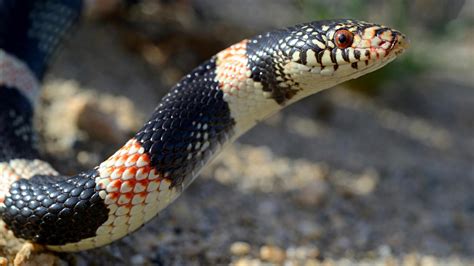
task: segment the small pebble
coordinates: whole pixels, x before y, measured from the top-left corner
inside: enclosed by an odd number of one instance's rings
[[[399,265],[399,264],[396,258],[392,257],[393,256],[389,256],[384,259],[384,265],[387,266],[395,266]]]
[[[257,266],[261,265],[260,261],[258,259],[240,258],[240,259],[236,261],[233,265],[238,266]]]
[[[420,265],[423,266],[433,266],[437,265],[436,259],[432,256],[423,256],[420,261]]]
[[[391,256],[392,252],[390,246],[386,245],[382,245],[378,247],[378,252],[381,257],[387,257]]]
[[[127,135],[125,131],[121,129],[118,123],[115,118],[101,110],[99,103],[93,100],[89,100],[84,102],[82,108],[78,108],[77,121],[77,127],[82,130],[86,132],[93,139],[103,142],[115,144],[119,144],[125,140]]]
[[[418,258],[416,254],[412,253],[410,254],[408,254],[403,257],[403,265],[406,266],[414,266],[418,265]]]
[[[321,264],[324,266],[335,266],[336,264],[336,262],[332,259],[327,259]]]
[[[314,223],[307,221],[303,221],[297,225],[299,230],[303,235],[305,239],[309,239],[313,240],[315,239],[319,239],[324,235],[324,231],[323,227],[315,223]]]
[[[135,265],[143,265],[145,262],[146,261],[144,256],[140,254],[136,255],[134,255],[131,259],[132,264]]]
[[[286,253],[288,258],[296,259],[301,260],[308,259],[306,258],[316,259],[319,255],[320,254],[318,248],[314,247],[310,247],[302,246],[300,247],[291,247],[287,249]]]
[[[286,256],[285,251],[284,251],[280,248],[276,246],[269,245],[265,245],[260,248],[260,258],[263,260],[273,263],[281,263],[285,260]]]
[[[308,185],[301,188],[299,192],[295,196],[297,203],[308,206],[319,206],[323,205],[328,198],[328,194],[330,193],[328,185],[324,180],[313,180],[315,181],[308,184]]]
[[[250,251],[251,248],[249,244],[245,242],[237,241],[239,242],[234,242],[230,247],[230,251],[232,255],[239,256],[243,256],[247,255]]]
[[[0,257],[0,266],[6,266],[8,264],[8,260],[6,258],[2,257]]]
[[[378,184],[379,180],[379,175],[377,171],[373,169],[368,169],[359,175],[343,170],[339,170],[335,171],[333,175],[333,179],[335,184],[336,192],[342,195],[347,197],[360,196],[365,196],[371,194],[376,188]]]
[[[308,259],[304,264],[304,266],[318,266],[322,264],[317,260],[315,259]]]

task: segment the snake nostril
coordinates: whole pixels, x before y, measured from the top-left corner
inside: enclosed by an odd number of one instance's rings
[[[400,33],[401,34],[397,34],[391,45],[391,49],[397,51],[402,51],[407,49],[408,48],[409,48],[410,43],[408,39],[402,34]]]

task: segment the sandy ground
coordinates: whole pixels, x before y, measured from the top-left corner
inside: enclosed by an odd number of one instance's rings
[[[474,170],[474,83],[471,71],[451,73],[434,70],[412,79],[386,83],[378,95],[372,97],[339,87],[304,100],[256,127],[219,156],[176,202],[136,233],[107,247],[75,254],[53,254],[39,251],[29,256],[29,261],[43,264],[114,265],[209,265],[234,263],[238,265],[282,264],[289,265],[463,265],[474,264]],[[54,166],[64,173],[74,173],[82,169],[93,167],[120,146],[140,124],[157,103],[172,81],[119,44],[116,32],[107,26],[87,25],[82,27],[57,58],[47,79],[38,119],[43,149]],[[22,244],[6,233],[0,240],[0,255],[10,259],[20,250]],[[104,130],[83,121],[84,117],[97,120]]]

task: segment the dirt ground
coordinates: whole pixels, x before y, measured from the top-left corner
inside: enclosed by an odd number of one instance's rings
[[[474,77],[472,69],[456,66],[455,61],[464,62],[466,54],[474,61],[471,48],[465,45],[466,52],[453,55],[447,68],[434,68],[422,75],[382,83],[383,90],[371,96],[341,87],[322,92],[290,107],[256,127],[223,152],[201,175],[178,200],[136,233],[106,247],[74,254],[57,254],[39,251],[28,256],[31,263],[87,265],[212,265],[233,263],[237,265],[399,265],[474,265],[474,134]],[[122,44],[121,33],[113,26],[96,23],[82,25],[56,59],[45,83],[43,96],[37,119],[43,151],[48,159],[60,171],[71,174],[98,164],[131,136],[181,73],[173,68],[158,69]],[[0,255],[11,260],[24,244],[7,233],[0,240]]]

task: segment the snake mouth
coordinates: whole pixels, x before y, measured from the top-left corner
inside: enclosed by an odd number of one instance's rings
[[[398,33],[394,39],[394,41],[393,41],[389,51],[387,51],[387,55],[391,52],[395,54],[397,56],[401,54],[407,49],[409,48],[410,44],[410,42],[404,34]]]

